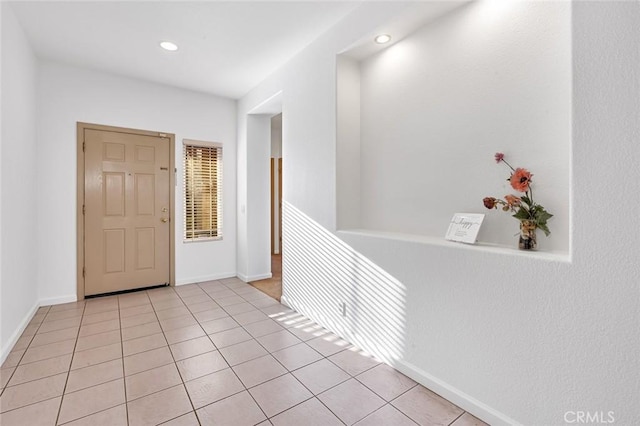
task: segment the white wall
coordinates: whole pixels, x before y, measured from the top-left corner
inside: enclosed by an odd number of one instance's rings
[[[3,95],[2,67],[0,63],[0,242],[2,241],[2,227],[3,229],[2,215],[3,206],[2,199],[2,156],[2,147],[3,135],[2,131],[3,127],[3,110],[2,93]],[[3,328],[3,312],[2,308],[3,294],[2,265],[2,244],[0,244],[0,362],[4,362],[6,356],[5,352],[9,349],[5,349],[5,342]],[[1,61],[3,50],[2,41],[6,39],[2,31],[6,26],[3,20],[4,19],[3,14],[4,5],[0,4],[0,60]]]
[[[496,2],[475,2],[456,10],[424,27],[404,39],[360,63],[361,119],[361,228],[442,237],[454,212],[478,212],[487,214],[479,240],[511,246],[517,245],[518,222],[505,213],[485,210],[481,200],[487,196],[501,197],[515,192],[506,181],[511,171],[505,164],[495,165],[494,152],[504,152],[510,165],[528,168],[533,174],[534,199],[555,215],[548,223],[553,234],[547,239],[540,231],[539,244],[540,249],[567,253],[569,248],[569,189],[571,122],[571,12],[569,2],[512,2],[507,5]],[[349,182],[339,181],[339,187]]]
[[[248,150],[251,154],[247,159],[247,167],[251,181],[257,183],[248,187],[245,213],[247,222],[247,232],[248,262],[243,270],[238,270],[238,277],[247,282],[263,279],[271,278],[270,237],[270,171],[269,162],[271,146],[270,139],[270,115],[262,114],[250,114],[248,118],[248,128],[247,132]]]
[[[271,269],[270,218],[270,170],[269,163],[272,149],[271,132],[271,117],[281,113],[281,93],[270,93],[268,97],[262,98],[258,104],[252,104],[251,108],[238,115],[238,176],[242,176],[237,185],[238,218],[237,263],[237,277],[248,282],[272,277]]]
[[[36,148],[36,107],[37,61],[27,40],[11,9],[6,3],[1,3],[1,38],[2,42],[1,71],[1,118],[2,122],[0,170],[1,194],[0,230],[1,234],[0,268],[0,363],[3,361],[23,329],[37,305],[36,269],[38,264],[36,255],[37,244],[41,239],[36,230],[38,189],[37,183],[38,173],[35,166]]]
[[[637,284],[640,280],[636,232],[628,229],[639,206],[632,189],[640,177],[638,137],[640,62],[639,36],[640,6],[637,2],[577,2],[572,5],[573,103],[570,191],[571,261],[509,251],[381,238],[360,234],[336,233],[336,56],[357,40],[374,35],[404,4],[365,4],[239,101],[239,129],[246,129],[246,112],[281,89],[283,94],[283,156],[288,159],[284,182],[283,301],[389,361],[406,373],[492,424],[565,425],[565,411],[613,411],[618,425],[640,424],[640,413],[635,400],[640,391],[638,356],[640,309]],[[515,22],[525,32],[528,21],[546,18],[538,15],[509,20],[508,2],[493,2],[505,5],[504,23]],[[509,129],[497,129],[496,140],[508,140]],[[347,301],[347,317],[339,316],[339,301]],[[486,173],[500,175],[498,167],[489,161]],[[247,175],[241,171],[238,185],[247,185]],[[513,98],[514,108],[528,101],[524,98]],[[249,149],[242,135],[239,139],[240,149]],[[470,24],[488,16],[469,16]]]
[[[3,117],[2,88],[3,84],[2,79],[2,67],[0,61],[0,242],[2,241],[2,230],[3,226],[2,221],[2,212],[3,208],[2,197],[2,184],[3,180],[1,171],[2,167],[2,144],[3,138],[2,127]],[[2,244],[0,243],[0,362],[4,362],[6,349],[5,348],[4,333],[2,330],[3,325],[2,314],[3,289],[2,270]],[[3,52],[2,43],[5,39],[2,33],[2,29],[6,27],[3,20],[3,5],[0,3],[0,60],[1,62]]]
[[[238,202],[240,207],[245,203],[248,172],[246,168],[247,148],[246,130],[248,113],[282,91],[283,137],[282,155],[287,161],[285,178],[283,182],[283,194],[288,200],[313,211],[315,219],[325,226],[335,229],[335,176],[333,163],[335,159],[335,144],[326,144],[327,140],[335,140],[335,57],[336,53],[357,40],[377,22],[382,25],[396,11],[405,9],[405,4],[376,3],[369,6],[358,24],[350,28],[342,28],[338,33],[330,32],[292,59],[285,67],[262,83],[238,102]],[[239,241],[238,255],[239,259],[247,253],[248,247],[243,247]],[[246,225],[239,222],[238,234],[246,232]],[[303,135],[303,139],[291,139]],[[305,161],[293,163],[300,158]]]
[[[38,270],[39,295],[41,299],[53,299],[75,295],[76,289],[76,121],[172,133],[176,135],[176,165],[178,169],[178,183],[176,187],[175,227],[176,233],[176,283],[181,284],[236,275],[236,211],[235,207],[236,163],[235,101],[227,99],[53,63],[46,62],[41,65],[39,76],[39,154],[38,158],[39,216],[39,233],[46,236],[39,244],[37,253],[41,260]],[[182,138],[223,143],[224,196],[223,239],[219,241],[188,243],[182,243],[183,221]]]

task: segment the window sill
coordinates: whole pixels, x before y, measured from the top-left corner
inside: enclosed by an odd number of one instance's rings
[[[186,244],[204,242],[219,241],[223,240],[223,237],[211,237],[209,238],[187,239],[183,239],[183,243]]]

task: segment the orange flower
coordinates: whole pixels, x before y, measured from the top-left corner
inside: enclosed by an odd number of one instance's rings
[[[528,191],[532,175],[528,170],[521,168],[517,168],[511,176],[509,180],[512,188],[520,192],[524,192]]]
[[[509,206],[510,207],[515,207],[520,205],[521,201],[522,200],[518,197],[514,195],[505,195],[505,200]]]

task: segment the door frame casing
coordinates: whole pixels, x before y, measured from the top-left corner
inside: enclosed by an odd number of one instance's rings
[[[77,301],[85,299],[85,287],[84,266],[85,262],[84,249],[84,237],[85,217],[83,212],[85,193],[84,130],[92,130],[107,131],[145,136],[160,137],[169,139],[169,156],[170,160],[169,169],[169,212],[170,216],[169,225],[169,265],[170,285],[175,287],[175,188],[176,184],[175,161],[175,135],[171,133],[158,132],[80,122],[77,122],[77,204],[76,208],[77,216]]]

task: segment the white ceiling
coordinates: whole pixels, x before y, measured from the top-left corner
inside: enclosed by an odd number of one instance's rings
[[[359,5],[361,1],[304,1],[300,2],[232,1],[208,1],[96,2],[18,1],[11,4],[38,57],[189,89],[238,99]],[[165,52],[158,44],[164,39],[179,44],[178,52]]]

